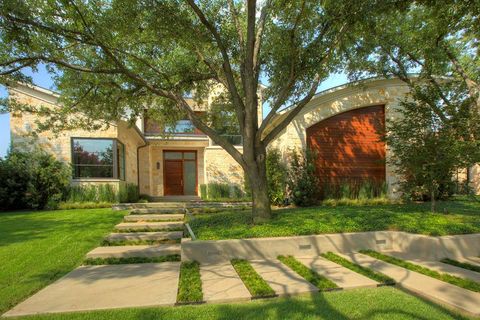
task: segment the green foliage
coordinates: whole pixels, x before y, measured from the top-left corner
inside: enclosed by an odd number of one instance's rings
[[[369,268],[367,268],[352,262],[332,252],[322,253],[321,256],[331,261],[349,269],[355,272],[363,275],[369,278],[382,284],[389,285],[395,285],[395,280],[379,272],[377,272]]]
[[[480,210],[480,201],[439,201],[438,206],[439,213],[432,213],[428,203],[415,203],[379,205],[371,206],[338,206],[334,207],[324,206],[308,208],[295,208],[274,210],[272,220],[259,224],[252,225],[252,215],[247,211],[238,211],[224,209],[224,212],[196,215],[194,219],[188,221],[198,239],[209,240],[295,236],[347,232],[361,232],[387,230],[391,230],[436,236],[476,233],[480,233],[480,221],[478,217]]]
[[[313,270],[308,268],[292,256],[282,256],[282,255],[277,258],[283,263],[289,267],[298,274],[318,288],[323,291],[327,290],[331,290],[338,287],[336,284],[327,278],[318,274],[318,273]]]
[[[232,259],[231,262],[238,275],[254,298],[265,297],[270,297],[275,296],[275,292],[255,270],[248,261],[239,259]]]
[[[195,261],[190,262],[182,262],[180,269],[179,286],[177,296],[177,303],[189,303],[202,302],[203,298],[202,286],[202,282],[200,276],[200,264]]]
[[[362,200],[378,198],[387,198],[387,186],[385,182],[380,182],[368,180],[351,180],[349,181],[345,181],[341,183],[325,183],[322,188],[322,199],[355,199]]]
[[[439,260],[443,263],[449,264],[454,266],[477,272],[480,272],[480,266],[471,264],[466,262],[459,262],[459,261],[448,258],[443,258],[445,259]]]
[[[107,258],[88,258],[83,261],[83,265],[105,265],[128,264],[151,263],[157,263],[173,261],[180,261],[180,255],[165,255],[167,256],[151,257],[137,257]]]
[[[396,173],[404,178],[400,181],[400,186],[406,198],[410,200],[428,200],[445,199],[451,196],[456,189],[456,184],[453,178],[455,173],[459,170],[473,164],[469,162],[469,158],[466,154],[466,146],[474,147],[469,143],[460,140],[454,128],[446,124],[442,124],[439,118],[431,108],[424,103],[408,102],[404,101],[400,110],[401,119],[389,122],[389,135],[385,138],[393,153],[390,164],[396,167]]]
[[[289,173],[288,179],[289,177],[288,185],[293,203],[299,206],[310,206],[316,204],[319,199],[319,183],[316,172],[314,161],[314,154],[307,150],[306,155],[301,155],[294,151],[290,154]]]
[[[113,185],[106,183],[102,184],[71,186],[68,190],[65,206],[70,203],[85,203],[83,202],[92,203],[90,202],[99,203],[133,203],[138,202],[140,198],[138,186],[131,183],[121,183],[118,190]]]
[[[268,187],[270,202],[275,205],[284,205],[286,201],[287,175],[287,167],[282,160],[280,152],[278,149],[271,149],[267,151],[266,164],[266,168]]]
[[[211,183],[205,184],[200,185],[200,192],[202,200],[211,201],[236,201],[242,200],[250,201],[246,197],[245,193],[238,185],[234,185],[223,183]]]
[[[140,198],[139,189],[137,185],[132,183],[128,183],[124,184],[120,184],[119,193],[118,198],[120,203],[137,203]]]
[[[391,200],[387,198],[382,197],[380,198],[352,199],[343,198],[339,199],[327,199],[322,201],[322,206],[334,206],[332,207],[339,206],[369,206],[386,205],[390,204],[401,203],[400,201],[396,200]]]
[[[4,159],[0,159],[0,193],[0,209],[17,209],[30,208],[34,209],[55,208],[60,200],[63,198],[70,180],[70,169],[63,163],[57,160],[51,155],[39,149],[34,149],[27,152],[15,150],[11,150]]]
[[[60,202],[58,206],[58,209],[62,210],[79,209],[86,209],[105,208],[111,208],[113,204],[114,203],[108,202]]]
[[[405,268],[428,276],[437,279],[460,287],[471,291],[480,292],[480,284],[472,280],[464,278],[457,277],[446,273],[440,273],[436,271],[427,268],[398,258],[387,255],[371,250],[361,250],[360,252],[367,255],[380,260]]]

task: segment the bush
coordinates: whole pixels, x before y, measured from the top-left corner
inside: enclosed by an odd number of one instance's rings
[[[101,203],[115,203],[119,202],[124,203],[131,203],[138,202],[140,198],[139,190],[137,185],[129,183],[125,184],[121,184],[118,191],[113,185],[109,184],[89,185],[73,186],[69,188],[66,200],[67,203],[82,203],[86,202]]]
[[[118,198],[120,203],[137,203],[140,198],[139,190],[138,186],[132,183],[125,183],[127,184],[122,184],[120,185],[119,194]]]
[[[204,184],[200,185],[200,193],[203,200],[221,201],[228,200],[244,200],[246,196],[244,191],[237,185],[232,185],[220,183],[210,183],[208,184]]]
[[[386,198],[387,194],[387,186],[385,182],[379,182],[371,180],[362,181],[360,180],[351,180],[349,181],[344,181],[340,183],[331,182],[329,183],[325,183],[322,189],[322,193],[321,197],[323,200],[330,199],[365,199],[382,198]]]
[[[272,204],[277,205],[284,205],[286,201],[287,172],[287,168],[281,159],[281,155],[278,149],[272,149],[267,152],[266,163],[267,176],[269,197]]]
[[[37,148],[27,152],[11,150],[4,159],[0,159],[0,180],[2,183],[0,186],[0,209],[34,209],[55,208],[65,195],[70,180],[71,172],[68,166],[61,162],[56,160],[53,156]]]
[[[293,203],[299,206],[310,206],[316,204],[319,199],[319,182],[315,172],[314,155],[309,151],[306,152],[305,156],[299,155],[297,152],[293,151],[290,156],[289,177],[288,185]]]

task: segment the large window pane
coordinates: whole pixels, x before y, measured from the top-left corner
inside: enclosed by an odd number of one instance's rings
[[[165,152],[164,155],[165,159],[169,160],[173,160],[182,159],[182,152],[173,152],[167,151],[169,152]]]
[[[184,195],[196,195],[196,162],[194,161],[184,161],[183,163],[184,191]]]
[[[170,133],[194,133],[195,128],[193,124],[190,120],[178,120],[174,126],[166,126],[165,128],[165,132]]]
[[[110,139],[73,139],[72,146],[73,152],[73,156],[74,178],[113,178],[114,169],[114,140]]]

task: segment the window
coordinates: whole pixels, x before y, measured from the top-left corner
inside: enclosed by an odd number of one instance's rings
[[[74,178],[115,178],[123,180],[125,179],[125,148],[123,144],[114,139],[104,139],[74,138],[72,141],[72,161]]]
[[[195,129],[195,128],[191,120],[178,120],[175,125],[171,126],[166,126],[165,128],[165,132],[168,133],[194,133]]]

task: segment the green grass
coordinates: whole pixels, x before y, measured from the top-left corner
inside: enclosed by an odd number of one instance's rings
[[[80,210],[32,211],[0,212],[0,314],[5,312],[16,304],[40,289],[58,279],[82,263],[86,253],[100,244],[104,236],[110,232],[113,226],[121,220],[125,212],[108,209],[84,209]]]
[[[459,261],[447,258],[445,258],[441,260],[441,262],[462,268],[477,272],[480,272],[480,266],[479,266],[464,262],[459,262]]]
[[[153,257],[138,257],[116,258],[89,258],[84,260],[83,265],[102,265],[123,264],[127,264],[150,263],[158,263],[172,261],[180,261],[180,255],[165,255],[167,256]]]
[[[251,211],[238,211],[228,210],[218,213],[196,215],[194,219],[190,219],[189,223],[198,238],[202,240],[232,239],[289,236],[346,232],[357,232],[387,230],[394,230],[436,236],[442,235],[476,233],[480,232],[480,201],[446,201],[438,203],[438,213],[430,213],[430,203],[395,204],[368,206],[343,206],[331,207],[325,206],[306,208],[282,209],[272,211],[274,215],[270,221],[253,225]]]
[[[373,280],[385,285],[395,285],[395,280],[381,273],[375,271],[369,268],[363,267],[335,254],[332,252],[322,253],[321,256],[331,261],[351,270],[358,273],[363,275]]]
[[[366,254],[377,259],[423,274],[431,277],[460,287],[466,289],[477,292],[480,292],[480,283],[471,280],[458,277],[448,274],[444,273],[440,273],[436,271],[423,267],[407,261],[390,256],[371,250],[360,250],[361,253]]]
[[[111,208],[113,204],[114,203],[108,202],[63,202],[59,204],[59,209],[63,210],[78,209],[86,209],[105,208]]]
[[[278,259],[283,263],[289,267],[298,274],[318,288],[323,291],[330,290],[339,287],[335,283],[325,277],[320,275],[315,271],[310,269],[296,259],[292,256],[278,256]]]
[[[231,262],[234,268],[241,279],[242,280],[252,296],[253,298],[270,297],[275,296],[275,292],[265,281],[254,269],[248,261],[239,259],[232,259]]]
[[[225,304],[207,304],[192,306],[141,308],[116,309],[103,311],[48,315],[20,318],[27,320],[136,320],[142,319],[195,320],[232,320],[237,319],[260,320],[276,320],[280,319],[297,320],[407,320],[415,319],[420,320],[436,320],[469,319],[391,287],[376,288],[326,292],[321,294],[289,298],[277,298],[265,300],[257,300],[245,303]]]
[[[190,262],[182,262],[180,271],[179,286],[177,296],[177,303],[198,303],[203,301],[202,282],[200,276],[200,266],[198,262],[194,261]]]

